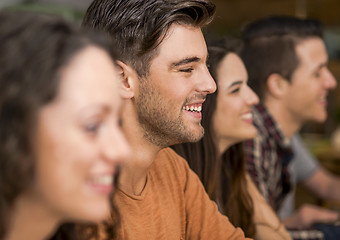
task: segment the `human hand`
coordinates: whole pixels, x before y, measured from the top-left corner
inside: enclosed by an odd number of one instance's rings
[[[305,204],[291,215],[291,216],[287,218],[282,221],[287,228],[298,228],[298,229],[311,227],[310,226],[315,223],[325,222],[336,221],[339,217],[339,216],[338,212],[334,211],[324,208],[309,204]]]

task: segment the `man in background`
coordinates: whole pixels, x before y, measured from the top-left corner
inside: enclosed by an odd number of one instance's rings
[[[307,121],[325,122],[327,115],[326,108],[328,91],[335,88],[337,83],[327,67],[328,57],[322,37],[322,27],[319,21],[292,17],[278,16],[258,20],[248,25],[243,32],[244,48],[242,56],[249,74],[249,84],[259,96],[261,101],[255,108],[253,112],[254,124],[257,128],[259,133],[254,139],[246,142],[245,147],[245,154],[248,170],[253,180],[267,201],[278,214],[285,199],[292,189],[292,180],[299,176],[304,175],[303,183],[318,196],[332,200],[340,200],[339,179],[330,174],[319,165],[302,158],[291,163],[294,153],[298,158],[303,149],[299,147],[296,154],[292,148],[292,144],[301,144],[300,140],[294,136]],[[338,213],[319,207],[310,205],[306,205],[282,220],[288,229],[297,229],[309,228],[315,223],[333,221],[337,220]],[[317,231],[303,232],[291,232],[294,239],[301,239],[304,235],[306,239],[323,238],[323,233]],[[293,167],[297,165],[306,165],[304,169]],[[296,171],[290,172],[289,168]]]

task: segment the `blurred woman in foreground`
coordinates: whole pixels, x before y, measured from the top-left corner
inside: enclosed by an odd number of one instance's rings
[[[51,236],[63,222],[96,222],[106,219],[110,210],[109,196],[113,189],[114,177],[117,173],[117,166],[127,158],[130,150],[119,126],[120,99],[118,92],[118,76],[111,57],[103,41],[85,33],[58,18],[44,15],[21,12],[0,12],[0,166],[0,239],[15,240],[45,239]],[[77,239],[71,233],[65,234],[63,239]]]

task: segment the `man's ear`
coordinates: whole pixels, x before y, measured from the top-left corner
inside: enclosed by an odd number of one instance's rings
[[[117,68],[120,78],[120,85],[119,83],[121,97],[124,99],[128,99],[133,98],[135,93],[136,83],[138,80],[138,76],[135,70],[130,66],[126,64],[121,61],[117,60],[116,62]]]
[[[283,77],[280,74],[274,73],[270,75],[267,80],[267,86],[269,94],[276,98],[280,98],[283,94],[284,95],[287,89],[289,84],[288,80]]]

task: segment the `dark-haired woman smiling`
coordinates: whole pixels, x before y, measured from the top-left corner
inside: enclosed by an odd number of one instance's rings
[[[242,141],[254,137],[257,133],[256,128],[253,126],[251,108],[259,101],[257,96],[247,85],[247,72],[243,63],[239,56],[241,45],[237,40],[225,39],[208,45],[210,72],[216,82],[217,89],[215,93],[208,95],[203,107],[202,118],[202,124],[205,130],[204,136],[198,143],[189,143],[173,146],[176,151],[187,160],[191,168],[197,173],[204,185],[211,199],[216,200],[222,212],[229,217],[234,225],[243,229],[247,237],[258,239],[290,239],[289,235],[275,214],[266,203],[254,185],[246,172],[243,156]]]
[[[0,12],[0,177],[0,239],[13,240],[36,240],[45,239],[52,235],[59,226],[65,222],[97,222],[106,219],[110,210],[109,196],[113,189],[114,177],[117,173],[117,166],[128,157],[130,151],[119,125],[120,99],[118,92],[118,76],[113,61],[103,42],[88,35],[60,19],[51,16],[21,12]],[[69,239],[77,239],[74,235]]]

